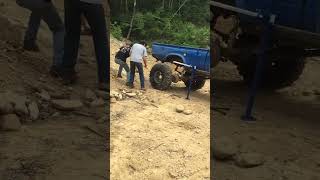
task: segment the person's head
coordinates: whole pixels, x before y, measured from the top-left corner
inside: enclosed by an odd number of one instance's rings
[[[126,48],[127,47],[131,47],[132,46],[132,42],[130,40],[126,40],[125,43]]]
[[[142,40],[144,41],[140,41],[140,43],[138,43],[146,47],[147,45],[146,41]]]

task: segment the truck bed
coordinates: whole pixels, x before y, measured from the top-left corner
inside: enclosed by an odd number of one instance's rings
[[[160,61],[165,62],[174,60],[175,61],[179,61],[186,64],[197,67],[197,69],[209,72],[210,70],[210,51],[209,49],[199,48],[195,48],[191,47],[174,45],[168,44],[157,43],[153,43],[152,46],[152,53],[153,57]]]

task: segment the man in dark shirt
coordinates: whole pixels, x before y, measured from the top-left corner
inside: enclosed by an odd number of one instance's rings
[[[120,65],[119,68],[117,77],[120,78],[122,78],[122,72],[123,68],[124,68],[127,74],[127,81],[129,81],[130,71],[128,64],[126,63],[126,59],[130,56],[130,52],[131,46],[129,42],[125,42],[127,43],[122,47],[120,49],[116,54],[115,57],[115,62]]]

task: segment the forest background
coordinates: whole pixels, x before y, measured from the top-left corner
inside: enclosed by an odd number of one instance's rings
[[[120,40],[125,38],[133,41],[146,40],[149,44],[152,42],[157,42],[196,47],[209,48],[210,28],[210,13],[208,4],[209,0],[110,0],[111,16],[111,32],[112,36]]]

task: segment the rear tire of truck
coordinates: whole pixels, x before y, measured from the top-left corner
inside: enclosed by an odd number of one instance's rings
[[[191,90],[194,91],[201,89],[205,84],[206,80],[204,79],[194,79],[192,82],[191,86]],[[188,80],[184,82],[187,88],[189,88],[190,82],[189,80]]]
[[[162,63],[160,63],[153,66],[150,73],[150,82],[153,88],[160,90],[166,90],[171,86],[172,80],[172,71],[169,65]]]
[[[260,82],[260,87],[270,90],[274,90],[283,88],[291,85],[299,78],[303,71],[305,64],[305,59],[298,55],[291,54],[289,55],[268,56],[272,58],[268,58],[263,73],[262,78]],[[254,78],[257,60],[257,56],[251,56],[250,60],[245,61],[241,61],[238,65],[239,74],[243,76],[243,80],[250,86]]]

